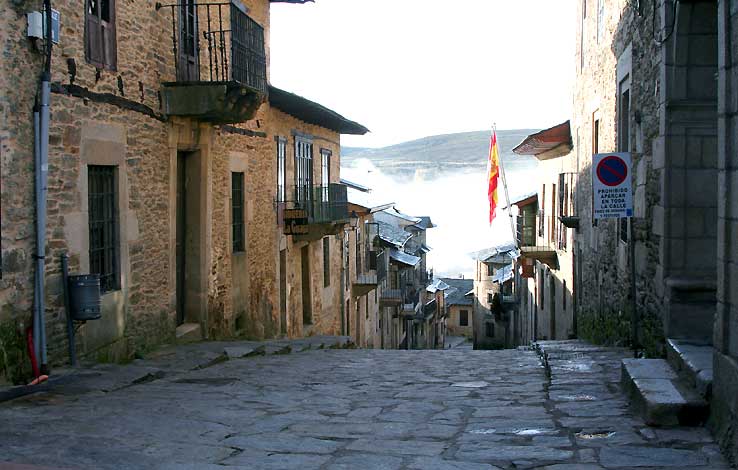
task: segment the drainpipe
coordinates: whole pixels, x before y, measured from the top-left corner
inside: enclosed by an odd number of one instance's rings
[[[35,184],[36,208],[36,253],[34,257],[36,262],[35,281],[34,338],[38,335],[38,343],[34,343],[42,374],[48,374],[46,338],[45,311],[45,285],[46,206],[48,167],[48,154],[50,111],[49,112],[50,98],[51,62],[52,44],[52,23],[51,0],[44,0],[44,8],[46,17],[45,32],[45,66],[40,78],[40,105],[38,111],[34,113],[34,124],[38,114],[38,131],[36,139]]]

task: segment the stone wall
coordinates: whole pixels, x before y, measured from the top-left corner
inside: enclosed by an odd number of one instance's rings
[[[453,305],[448,308],[447,329],[447,335],[458,336],[473,337],[473,305],[465,306]],[[462,326],[460,323],[460,314],[461,310],[468,311],[467,315],[468,321],[467,326]]]
[[[300,245],[278,233],[276,200],[276,135],[290,138],[293,130],[314,136],[317,159],[321,146],[332,150],[332,181],[338,182],[340,167],[340,137],[336,132],[310,125],[263,104],[253,119],[244,124],[215,126],[186,119],[167,119],[161,114],[160,83],[174,79],[169,9],[155,10],[152,3],[137,1],[116,3],[117,70],[98,69],[86,61],[84,51],[84,14],[77,3],[61,0],[54,3],[62,18],[61,40],[53,53],[46,267],[47,328],[50,363],[54,365],[66,361],[66,335],[59,260],[62,253],[69,253],[72,273],[89,271],[87,211],[87,164],[116,165],[117,171],[121,288],[103,296],[103,319],[81,326],[78,338],[78,353],[102,361],[128,359],[174,337],[176,322],[176,209],[178,152],[186,151],[195,162],[198,178],[197,233],[200,249],[190,254],[197,285],[195,310],[187,320],[200,323],[204,337],[231,338],[240,319],[243,334],[254,339],[279,336],[279,247],[289,250],[289,336],[312,333],[333,334],[340,332],[339,276],[341,271],[340,240],[331,236],[331,284],[323,288],[322,241],[311,242],[314,323],[310,332],[302,329],[299,266]],[[0,284],[0,349],[22,346],[18,333],[30,323],[33,293],[34,206],[32,109],[42,57],[27,38],[25,12],[40,8],[40,2],[22,3],[4,2],[1,6],[0,35],[3,60],[0,68],[0,136],[0,165],[2,184],[2,278]],[[234,170],[245,172],[245,196],[246,252],[233,257],[231,233],[231,174]],[[249,15],[264,28],[269,61],[269,1],[246,0]],[[0,375],[20,380],[27,372],[27,364],[0,364]],[[292,172],[293,147],[288,144],[287,169]]]
[[[630,78],[630,102],[629,139],[635,172],[631,175],[634,186],[637,300],[637,308],[642,318],[640,341],[649,354],[660,354],[663,342],[662,323],[663,296],[662,233],[654,224],[663,216],[661,193],[662,172],[654,166],[653,150],[658,149],[661,115],[659,111],[661,81],[661,54],[651,35],[652,3],[641,2],[641,14],[634,6],[618,1],[606,1],[599,40],[597,36],[597,12],[590,8],[586,18],[582,20],[581,2],[578,12],[576,79],[574,93],[574,116],[572,120],[573,166],[578,174],[576,205],[580,221],[574,254],[582,262],[577,268],[579,281],[574,288],[579,292],[577,324],[580,336],[599,342],[625,344],[629,342],[630,320],[630,267],[628,261],[629,242],[620,240],[618,220],[592,221],[592,153],[618,151],[617,95],[620,81]],[[597,121],[598,149],[593,143]],[[656,13],[656,26],[661,25],[660,9]]]
[[[735,142],[738,105],[736,101],[738,77],[738,53],[735,49],[735,34],[738,29],[738,3],[734,0],[719,0],[718,5],[718,23],[720,43],[719,54],[719,77],[718,190],[717,291],[717,311],[714,341],[715,346],[713,396],[711,407],[712,428],[733,462],[738,461],[738,435],[735,431],[738,427],[738,350],[738,204],[738,155]]]
[[[322,239],[309,242],[293,240],[293,236],[279,233],[281,229],[274,218],[272,226],[278,237],[270,247],[265,243],[262,248],[277,256],[279,251],[274,251],[275,245],[287,250],[288,318],[288,333],[290,337],[302,336],[312,334],[339,334],[341,330],[341,311],[340,290],[341,282],[343,230],[334,235],[328,235],[331,257],[330,273],[331,279],[328,287],[324,287],[323,270],[323,250]],[[340,135],[333,131],[314,125],[303,122],[275,108],[271,108],[267,120],[269,139],[272,149],[267,156],[262,155],[263,164],[269,166],[271,172],[256,176],[264,192],[270,199],[269,203],[274,211],[277,179],[276,158],[276,137],[287,139],[285,169],[287,187],[294,186],[295,176],[295,132],[305,136],[311,136],[313,144],[313,180],[316,184],[321,181],[320,150],[325,149],[332,153],[330,165],[331,183],[338,183],[340,179]],[[307,246],[311,265],[311,275],[312,325],[303,325],[301,258],[302,246]],[[272,284],[278,288],[278,282]]]

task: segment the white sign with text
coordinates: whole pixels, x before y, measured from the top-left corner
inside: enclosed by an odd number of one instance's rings
[[[592,166],[594,219],[619,218],[633,217],[633,198],[631,173],[632,163],[630,153],[622,152],[620,153],[603,153],[594,155]]]

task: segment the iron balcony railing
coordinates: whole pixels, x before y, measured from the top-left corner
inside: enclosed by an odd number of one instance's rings
[[[344,184],[331,184],[324,186],[294,186],[284,191],[278,191],[281,200],[277,202],[282,209],[298,209],[304,211],[308,224],[317,224],[347,221],[349,216],[348,209],[347,188]]]
[[[399,289],[383,289],[380,295],[380,306],[384,307],[387,306],[393,306],[402,305],[403,301],[403,292]]]
[[[189,0],[182,0],[182,3],[166,4],[156,3],[156,10],[167,9],[171,15],[171,41],[177,82],[237,82],[265,94],[267,93],[266,58],[263,28],[245,13],[240,5],[233,3],[199,3]]]
[[[537,214],[526,214],[517,216],[517,222],[516,227],[518,246],[524,247],[527,246],[535,246],[536,244],[538,234],[537,232],[538,218]]]
[[[378,282],[383,282],[387,277],[387,264],[383,250],[378,252],[372,252],[376,254],[375,258],[377,277]]]
[[[555,216],[544,214],[542,211],[535,214],[526,214],[517,216],[517,226],[516,230],[517,240],[520,247],[548,247],[562,251],[567,251],[570,233],[562,221],[562,217],[570,217],[567,215],[559,214]],[[567,208],[567,214],[571,214]]]

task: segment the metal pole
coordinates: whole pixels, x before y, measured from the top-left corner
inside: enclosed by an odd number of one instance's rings
[[[630,270],[631,304],[631,334],[632,346],[634,357],[637,357],[639,348],[640,348],[638,337],[639,323],[639,318],[637,310],[637,300],[636,296],[637,292],[636,281],[636,268],[635,264],[636,260],[635,251],[635,239],[634,218],[630,217],[629,243]]]
[[[37,251],[36,255],[37,275],[36,289],[38,293],[39,328],[40,340],[40,369],[42,374],[48,374],[47,359],[45,313],[45,282],[46,210],[48,163],[49,117],[50,91],[50,77],[49,73],[44,73],[41,84],[40,131],[41,137],[39,145],[40,152],[38,161],[39,165],[36,169],[37,179],[36,193],[37,209]],[[50,43],[50,37],[46,40]]]
[[[77,367],[74,326],[70,307],[68,281],[68,261],[69,257],[67,253],[64,253],[61,258],[62,270],[62,280],[63,284],[62,288],[67,321],[68,343],[68,347],[70,362],[73,367]]]
[[[42,323],[42,316],[39,309],[38,267],[37,265],[34,274],[34,290],[33,313],[33,332],[34,354],[37,360],[40,359],[40,350],[41,344],[39,323]],[[39,185],[38,179],[39,175],[38,169],[40,165],[40,143],[41,139],[40,130],[40,117],[38,104],[34,105],[34,169],[34,186],[36,189]]]
[[[519,248],[516,234],[514,224],[510,201],[506,179],[502,155],[499,151],[499,145],[497,145],[500,171],[507,203],[507,210],[509,217],[512,238],[516,248]],[[496,139],[497,139],[496,124],[493,124],[493,131]]]

